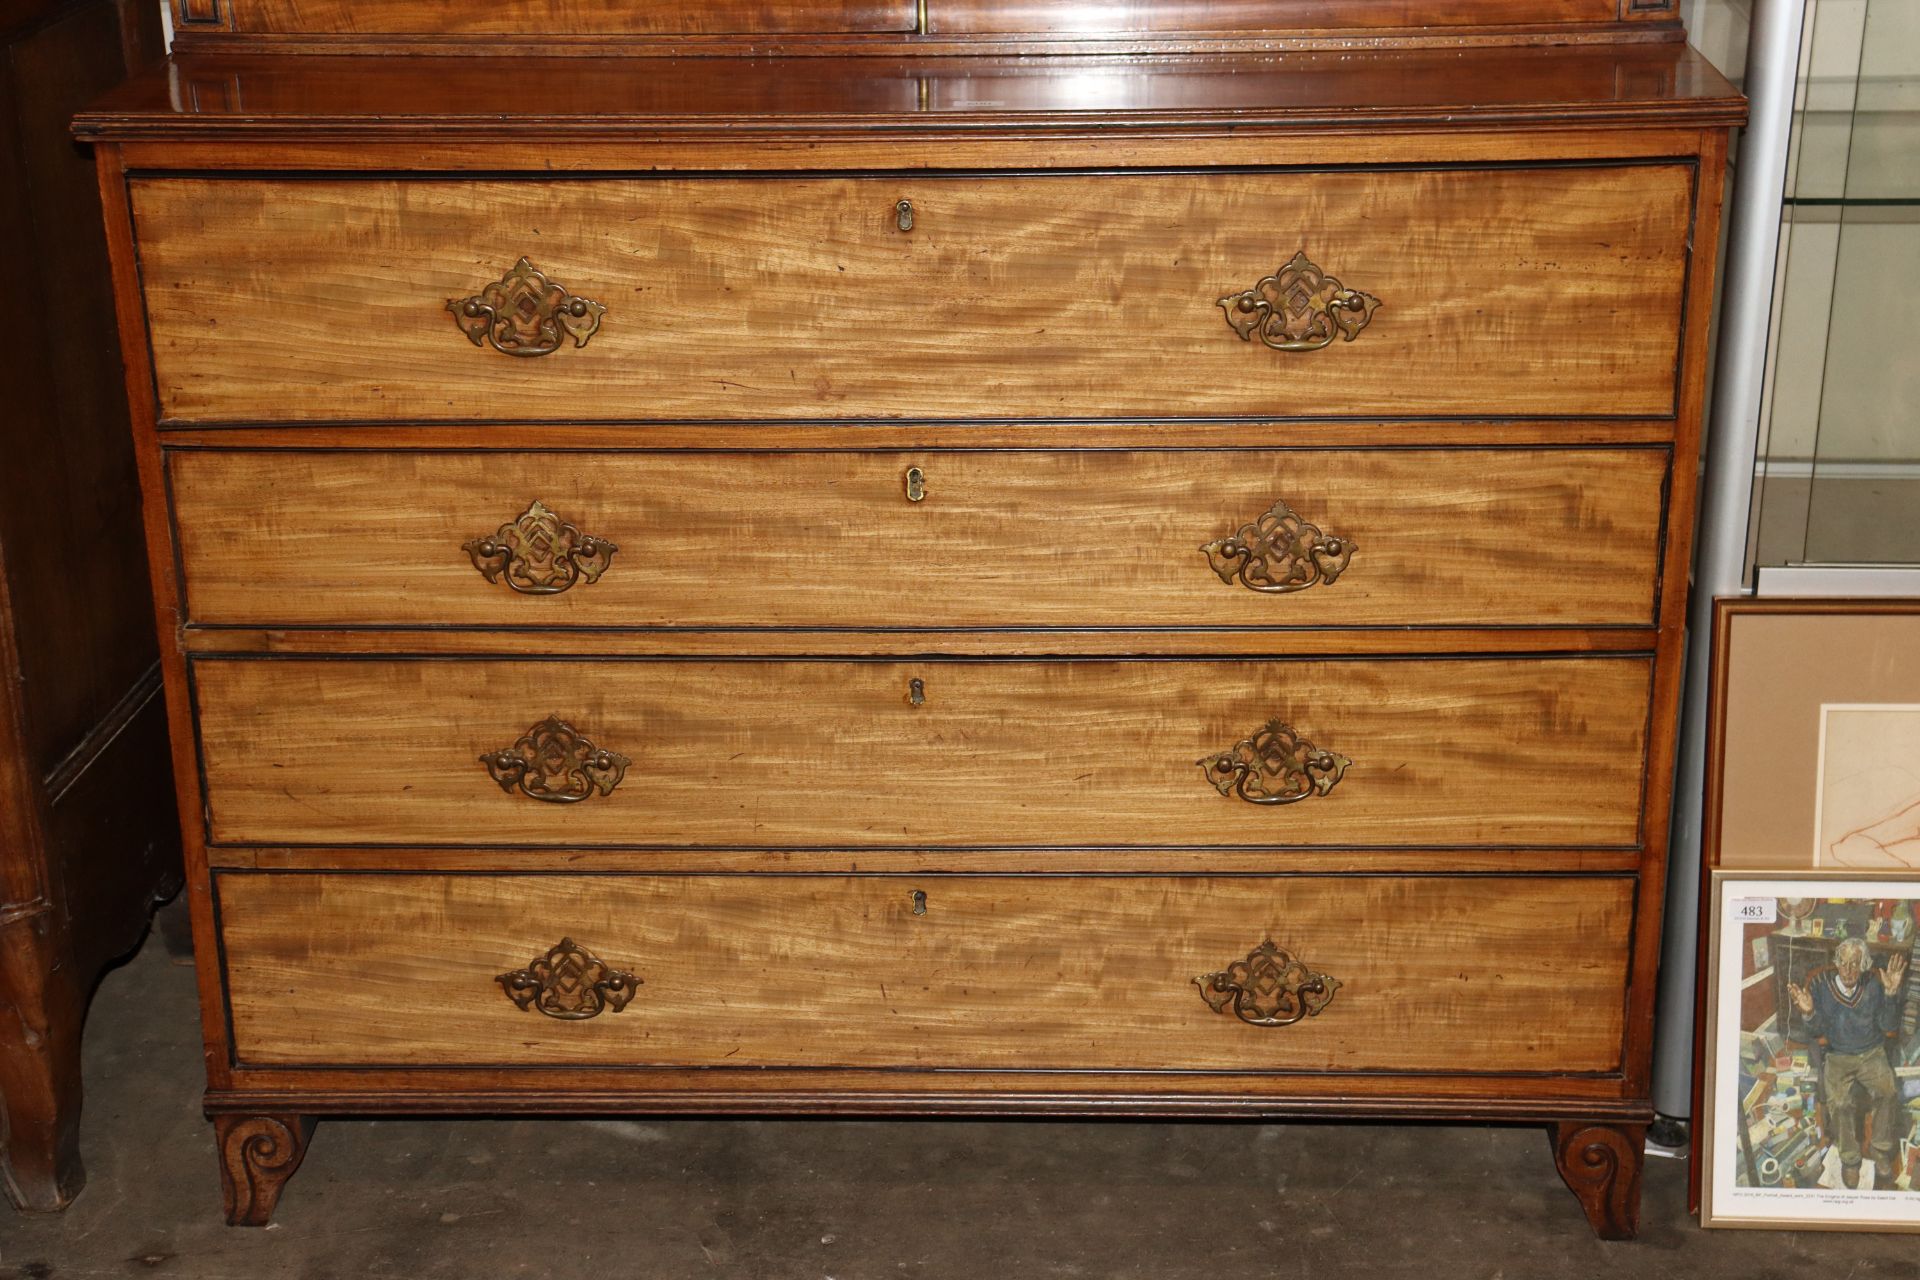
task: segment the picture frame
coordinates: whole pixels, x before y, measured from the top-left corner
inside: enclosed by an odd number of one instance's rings
[[[1697,1122],[1707,1111],[1705,1080],[1713,904],[1710,877],[1715,870],[1815,872],[1818,829],[1827,814],[1821,782],[1826,769],[1825,708],[1920,704],[1920,599],[1732,596],[1715,599],[1711,632],[1699,881],[1692,1113]],[[1703,1214],[1702,1159],[1689,1161],[1688,1210]],[[1872,870],[1899,875],[1897,864]]]
[[[1704,1227],[1920,1232],[1920,1015],[1920,876],[1851,871],[1714,869],[1709,880],[1701,1105],[1696,1115],[1695,1165],[1701,1173],[1700,1220]],[[1871,1014],[1848,1011],[1849,1023],[1824,1022],[1852,971],[1854,996]],[[1897,1023],[1883,1044],[1859,1028],[1862,1016]],[[1857,1053],[1840,1050],[1846,1034],[1866,1035]],[[1847,947],[1868,957],[1849,971]],[[1834,1106],[1834,1089],[1844,1089],[1848,1102]]]
[[[1900,711],[1920,745],[1920,601],[1734,597],[1715,601],[1702,836],[1705,867],[1906,871],[1920,868],[1920,830],[1896,852],[1879,857],[1820,856],[1821,822],[1836,814],[1824,777],[1828,762],[1828,712]],[[1917,764],[1908,782],[1851,774],[1855,794],[1845,795],[1847,814],[1866,812],[1868,819],[1848,822],[1842,835],[1907,810],[1920,827],[1920,771]]]

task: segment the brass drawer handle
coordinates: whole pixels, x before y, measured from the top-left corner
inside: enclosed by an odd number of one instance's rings
[[[462,544],[476,569],[491,583],[504,579],[511,589],[521,594],[544,595],[563,593],[577,582],[595,583],[606,570],[618,546],[610,541],[586,534],[536,500],[518,518],[500,526],[492,535],[470,540]]]
[[[1231,1010],[1243,1022],[1258,1026],[1288,1026],[1320,1013],[1331,1001],[1342,983],[1329,975],[1314,972],[1292,954],[1269,939],[1221,972],[1205,974],[1193,979],[1207,1005],[1218,1014]]]
[[[556,715],[537,724],[509,747],[479,756],[494,781],[509,795],[516,791],[546,803],[573,803],[610,794],[620,782],[630,761],[624,756],[599,748]]]
[[[492,345],[495,350],[511,356],[534,357],[552,354],[570,337],[576,347],[584,347],[597,331],[605,306],[570,292],[531,266],[529,259],[521,257],[512,270],[471,297],[451,299],[445,304],[457,324],[475,346]]]
[[[1316,525],[1306,522],[1283,501],[1277,501],[1258,521],[1246,524],[1230,536],[1200,546],[1211,567],[1225,584],[1238,584],[1262,593],[1291,593],[1322,583],[1332,585],[1347,567],[1358,545],[1352,540],[1326,534]]]
[[[1325,796],[1338,784],[1352,761],[1347,757],[1315,747],[1287,723],[1275,718],[1230,749],[1196,762],[1211,784],[1224,796],[1235,796],[1254,804],[1275,805],[1295,803],[1316,796]]]
[[[1224,310],[1227,323],[1247,342],[1257,333],[1263,344],[1274,350],[1296,352],[1319,350],[1331,344],[1338,335],[1350,342],[1367,326],[1381,300],[1363,292],[1345,288],[1340,281],[1324,273],[1300,251],[1274,274],[1262,279],[1251,289],[1219,299],[1218,305]]]
[[[628,973],[612,968],[568,937],[524,968],[497,975],[496,979],[509,999],[521,1010],[533,1009],[549,1017],[562,1020],[584,1020],[605,1012],[618,1013],[631,1001],[642,981]]]

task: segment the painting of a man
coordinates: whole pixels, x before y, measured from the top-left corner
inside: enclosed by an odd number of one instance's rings
[[[1864,1094],[1872,1127],[1870,1152],[1875,1167],[1874,1190],[1892,1189],[1896,1171],[1896,1157],[1904,1119],[1896,1078],[1887,1054],[1888,1040],[1900,1030],[1900,994],[1908,966],[1904,956],[1894,956],[1883,969],[1875,969],[1867,942],[1856,937],[1843,940],[1833,952],[1833,966],[1815,971],[1804,986],[1788,984],[1789,996],[1825,1051],[1820,1076],[1828,1129],[1840,1148],[1843,1183],[1848,1189],[1858,1188],[1863,1157],[1855,1089]]]

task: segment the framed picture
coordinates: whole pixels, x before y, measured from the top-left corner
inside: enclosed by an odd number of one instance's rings
[[[1703,842],[1708,867],[1920,871],[1920,601],[1741,598],[1716,602]]]
[[[1711,874],[1702,1107],[1696,1151],[1702,1174],[1701,1221],[1704,1226],[1920,1231],[1920,962],[1920,876],[1825,871],[1763,872],[1716,870]]]

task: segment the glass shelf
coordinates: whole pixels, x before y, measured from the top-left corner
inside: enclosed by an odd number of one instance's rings
[[[1754,506],[1753,566],[1920,566],[1920,0],[1809,0],[1791,140]]]

